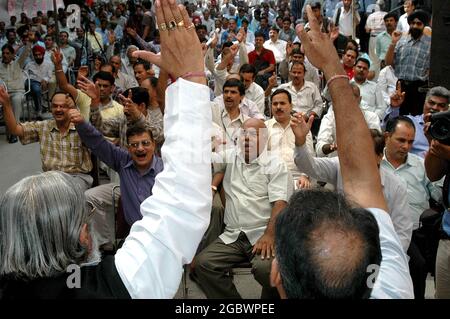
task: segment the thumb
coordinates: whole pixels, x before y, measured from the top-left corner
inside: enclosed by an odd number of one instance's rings
[[[308,126],[310,130],[312,126],[315,118],[314,115],[310,115],[308,121]]]
[[[139,58],[149,62],[153,64],[155,64],[159,67],[161,67],[161,56],[148,51],[142,50],[138,50],[134,52],[133,51],[132,55],[137,58]]]

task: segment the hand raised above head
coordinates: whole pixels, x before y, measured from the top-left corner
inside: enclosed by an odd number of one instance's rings
[[[184,6],[176,4],[175,0],[158,0],[156,3],[156,14],[160,32],[161,42],[161,55],[157,55],[147,51],[139,50],[134,52],[133,56],[146,60],[165,70],[175,79],[187,74],[201,74],[204,70],[204,61],[201,46],[193,24],[190,19]],[[206,77],[199,75],[198,77],[192,76],[186,79],[202,84],[206,84]]]

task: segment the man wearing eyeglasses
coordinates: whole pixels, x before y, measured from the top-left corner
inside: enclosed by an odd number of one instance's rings
[[[424,158],[429,148],[429,142],[424,133],[425,119],[427,114],[446,111],[449,109],[450,97],[450,91],[441,86],[437,86],[430,89],[427,93],[423,107],[423,114],[412,116],[414,115],[407,115],[413,122],[415,126],[415,136],[411,151],[410,152]],[[399,104],[393,103],[392,96],[391,99],[391,105],[387,108],[385,117],[381,127],[385,127],[387,121],[392,118],[398,117],[400,112],[400,105],[404,104],[404,98],[401,98]]]
[[[85,190],[91,187],[93,181],[89,173],[92,169],[92,163],[88,149],[84,146],[73,124],[71,124],[69,116],[69,110],[75,107],[75,103],[72,97],[66,93],[58,92],[52,97],[51,108],[53,119],[39,121],[20,123],[16,122],[12,109],[9,95],[3,87],[0,87],[0,104],[2,104],[4,109],[4,119],[10,133],[17,136],[22,144],[24,145],[36,142],[40,142],[40,148],[42,167],[42,171],[51,171],[53,170],[62,171],[73,176],[78,184]]]
[[[135,221],[142,219],[140,211],[140,204],[147,198],[152,195],[152,191],[155,181],[156,175],[163,170],[163,163],[160,157],[154,154],[156,144],[150,127],[144,123],[128,126],[126,133],[127,145],[127,150],[111,143],[93,126],[83,118],[79,110],[72,108],[69,112],[70,120],[75,126],[84,144],[103,162],[120,175],[120,190],[125,220],[130,227]],[[93,224],[94,230],[97,234],[100,246],[103,251],[113,250],[112,244],[114,240],[114,216],[112,207],[111,184],[104,184],[91,189],[86,192],[86,197],[90,199],[97,210],[93,217]]]

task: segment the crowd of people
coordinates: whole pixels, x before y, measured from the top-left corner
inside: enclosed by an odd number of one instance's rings
[[[70,29],[64,9],[10,18],[9,23],[0,20],[0,113],[9,143],[39,143],[43,173],[26,178],[11,187],[0,199],[0,297],[79,298],[172,298],[179,287],[183,266],[189,264],[189,275],[209,298],[240,298],[230,269],[247,264],[262,289],[261,298],[424,298],[428,273],[435,277],[435,298],[450,298],[450,237],[449,186],[450,140],[432,133],[436,113],[449,111],[450,91],[442,86],[429,87],[432,9],[415,0],[403,0],[403,14],[399,16],[401,1],[353,1],[349,0],[205,1],[146,0],[98,2],[80,9],[80,25]],[[68,265],[81,265],[81,290],[66,287]],[[123,229],[118,237],[118,219]]]

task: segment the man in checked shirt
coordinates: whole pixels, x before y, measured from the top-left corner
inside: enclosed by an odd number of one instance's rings
[[[89,173],[92,169],[92,164],[89,151],[83,144],[77,132],[68,115],[69,109],[75,108],[75,103],[72,97],[68,94],[60,92],[55,93],[52,98],[51,111],[54,118],[49,120],[21,123],[17,123],[14,117],[9,96],[5,89],[0,86],[0,103],[4,108],[4,114],[5,122],[10,132],[18,137],[23,145],[38,142],[40,143],[40,151],[43,171],[58,170],[72,175],[78,184],[85,190],[91,187],[93,181]]]

